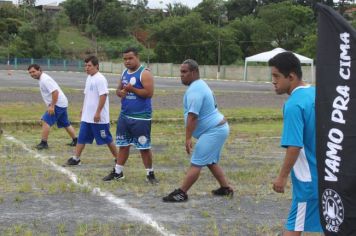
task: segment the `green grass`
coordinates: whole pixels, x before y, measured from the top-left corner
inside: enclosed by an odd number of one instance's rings
[[[73,27],[65,27],[60,30],[57,41],[59,45],[63,50],[68,51],[79,52],[83,51],[87,49],[91,49],[93,47],[93,43],[87,37],[83,36],[79,30],[77,28]]]

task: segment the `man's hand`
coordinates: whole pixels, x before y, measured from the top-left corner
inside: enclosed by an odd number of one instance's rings
[[[273,186],[273,190],[278,193],[284,193],[284,191],[288,178],[278,177],[272,182]]]
[[[54,105],[49,105],[48,108],[47,112],[51,115],[54,115],[55,114],[54,109]]]
[[[122,98],[126,97],[127,93],[128,92],[124,89],[119,90],[121,89],[117,89],[116,92],[117,96]]]
[[[133,88],[135,87],[131,86],[133,85],[129,83],[125,85],[124,86],[124,90],[128,92],[133,92]]]
[[[191,154],[191,151],[193,147],[193,144],[191,139],[187,139],[185,143],[185,146],[187,154]]]
[[[100,122],[100,113],[96,112],[94,116],[94,122],[96,123]]]

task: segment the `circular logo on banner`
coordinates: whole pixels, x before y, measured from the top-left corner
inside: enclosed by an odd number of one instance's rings
[[[343,204],[341,198],[337,192],[331,189],[325,189],[325,190],[322,196],[322,209],[324,218],[327,224],[326,225],[326,230],[330,231],[331,232],[337,232],[339,231],[339,227],[342,223],[344,219],[344,209]]]
[[[140,136],[138,139],[138,142],[142,145],[146,144],[147,140],[148,139],[144,136]]]
[[[136,78],[135,77],[131,77],[130,80],[130,82],[128,82],[132,85],[135,85],[136,83]]]

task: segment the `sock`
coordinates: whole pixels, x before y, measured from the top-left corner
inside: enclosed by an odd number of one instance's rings
[[[76,161],[79,161],[81,159],[79,157],[75,156],[71,157]]]
[[[77,141],[77,137],[76,137],[72,139],[75,143]]]
[[[116,164],[115,165],[115,171],[118,175],[119,174],[122,172],[123,172],[124,166]]]
[[[154,167],[150,168],[147,168],[146,171],[147,175],[149,175],[149,173],[154,171],[153,168]]]
[[[41,143],[47,144],[47,140],[41,140]]]

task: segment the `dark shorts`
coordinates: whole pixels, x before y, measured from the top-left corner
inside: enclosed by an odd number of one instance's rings
[[[120,114],[117,124],[116,137],[116,146],[125,146],[134,145],[138,149],[142,149],[142,150],[151,148],[151,142],[150,138],[151,130],[151,120],[145,120],[129,118]]]
[[[56,106],[55,105],[54,114],[52,115],[50,115],[47,110],[43,115],[41,119],[45,122],[50,126],[52,126],[57,123],[57,127],[60,128],[65,128],[69,126],[70,126],[70,122],[68,118],[67,109],[68,108],[64,108]]]
[[[95,137],[96,142],[98,145],[109,144],[113,141],[112,136],[110,132],[110,124],[99,124],[93,123],[81,122],[80,127],[78,138],[78,144],[92,144]]]

